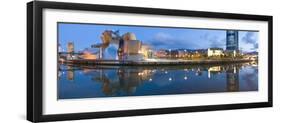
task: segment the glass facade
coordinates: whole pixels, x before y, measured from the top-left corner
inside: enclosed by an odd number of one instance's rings
[[[231,30],[227,30],[226,35],[226,50],[234,51],[235,50],[239,50],[238,37],[238,31]]]

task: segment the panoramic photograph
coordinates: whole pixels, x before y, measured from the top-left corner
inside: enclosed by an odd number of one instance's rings
[[[57,42],[58,67],[57,70],[57,99],[71,99],[94,98],[117,97],[146,96],[186,94],[227,93],[258,91],[258,56],[259,32],[254,30],[205,29],[204,28],[172,27],[141,26],[139,25],[118,25],[87,23],[75,23],[57,22],[57,29],[58,33]]]

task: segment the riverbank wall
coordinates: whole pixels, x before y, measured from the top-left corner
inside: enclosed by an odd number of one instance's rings
[[[221,59],[223,60],[164,60],[146,61],[128,61],[110,60],[88,60],[78,59],[76,60],[68,60],[64,62],[67,64],[73,64],[77,65],[81,64],[82,65],[103,65],[122,66],[144,66],[163,65],[191,65],[210,64],[222,64],[237,63],[250,62],[254,60],[246,59],[234,59],[228,60],[230,59],[225,60]]]

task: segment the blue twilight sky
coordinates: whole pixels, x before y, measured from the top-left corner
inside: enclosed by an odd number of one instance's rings
[[[67,44],[69,42],[73,42],[75,46],[75,51],[82,50],[86,48],[90,48],[91,44],[101,43],[101,35],[104,30],[119,30],[120,34],[121,35],[127,32],[131,32],[135,34],[138,40],[142,41],[142,43],[151,45],[153,49],[178,49],[182,48],[187,49],[203,49],[213,47],[217,47],[225,49],[226,39],[226,30],[193,29],[183,28],[168,28],[152,27],[130,26],[101,25],[91,24],[77,24],[63,23],[59,23],[58,28],[59,29],[58,36],[58,41],[62,48],[62,49],[66,50]],[[258,32],[239,31],[239,49],[244,52],[257,51],[258,49]]]

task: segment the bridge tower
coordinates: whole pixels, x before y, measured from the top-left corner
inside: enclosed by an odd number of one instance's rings
[[[68,52],[67,59],[73,59],[74,51],[74,43],[72,42],[68,42],[67,49],[67,54]]]

